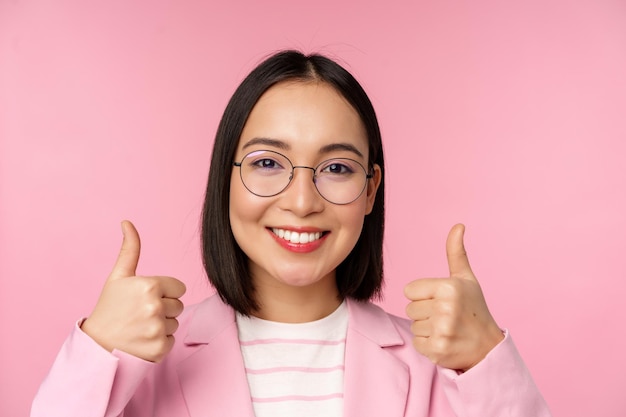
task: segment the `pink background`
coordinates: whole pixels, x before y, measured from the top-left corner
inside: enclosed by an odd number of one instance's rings
[[[448,230],[456,221],[467,224],[466,245],[492,311],[501,326],[508,327],[556,416],[626,416],[624,315],[626,230],[626,4],[623,0],[441,1],[316,2],[272,1],[105,2],[0,0],[0,416],[20,416],[28,414],[31,399],[75,320],[90,313],[122,241],[118,222],[125,217],[135,221],[144,242],[139,273],[176,275],[188,285],[188,304],[211,294],[199,260],[198,223],[213,135],[227,100],[242,77],[269,52],[288,47],[324,52],[341,60],[363,84],[378,110],[386,147],[388,191],[385,308],[402,316],[405,304],[401,288],[413,278],[446,275],[444,243]]]

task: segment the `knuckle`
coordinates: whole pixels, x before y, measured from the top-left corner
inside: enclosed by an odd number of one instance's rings
[[[146,303],[144,307],[146,314],[150,317],[162,317],[164,314],[164,307],[160,301],[158,300],[154,300],[154,301]]]
[[[448,339],[449,338],[453,336],[455,332],[455,326],[452,320],[440,320],[437,324],[437,333],[440,337]]]
[[[436,337],[431,340],[431,355],[438,361],[439,361],[446,357],[450,349],[450,340],[445,337]]]
[[[170,352],[174,344],[175,340],[174,336],[169,336],[160,338],[154,345],[154,350],[152,356],[153,357],[152,361],[157,363],[162,361],[165,356]]]
[[[149,353],[145,356],[149,361],[158,363],[162,361],[172,348],[174,344],[174,336],[162,336],[151,343],[149,347]]]
[[[144,331],[147,339],[152,340],[159,339],[164,335],[165,331],[163,322],[159,320],[160,321],[154,321],[147,325],[146,326]]]
[[[462,293],[462,283],[460,279],[456,278],[450,278],[445,280],[445,282],[440,286],[439,290],[441,293],[442,297],[449,299],[458,299]]]
[[[455,308],[454,303],[447,301],[438,300],[433,306],[434,311],[438,314],[444,316],[449,316],[454,314]]]
[[[154,277],[141,277],[141,290],[144,294],[151,295],[152,295],[159,292],[160,290],[160,282]]]

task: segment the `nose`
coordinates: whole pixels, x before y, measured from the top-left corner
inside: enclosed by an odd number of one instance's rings
[[[317,190],[313,180],[314,168],[303,166],[294,166],[293,169],[291,182],[283,192],[280,200],[281,208],[292,212],[300,217],[303,217],[310,214],[322,211],[324,207],[324,201]]]

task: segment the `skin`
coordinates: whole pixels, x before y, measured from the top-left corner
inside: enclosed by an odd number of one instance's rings
[[[260,308],[255,314],[260,318],[282,322],[307,322],[322,318],[333,312],[341,302],[335,282],[335,269],[355,245],[362,228],[364,217],[371,212],[381,179],[380,168],[375,165],[372,178],[359,198],[350,204],[336,205],[324,200],[313,186],[310,170],[296,168],[294,178],[286,190],[274,197],[257,197],[243,187],[237,167],[231,173],[230,219],[234,236],[249,260]],[[267,91],[254,108],[240,137],[235,159],[239,160],[248,152],[261,149],[275,150],[287,156],[294,165],[317,166],[321,161],[334,157],[349,157],[368,167],[368,145],[362,122],[352,107],[331,86],[318,82],[280,83]],[[483,359],[505,337],[489,311],[477,279],[471,269],[463,243],[464,225],[453,226],[446,243],[449,277],[417,279],[406,286],[404,292],[409,301],[405,312],[412,321],[413,343],[416,351],[443,367],[463,371],[469,370]],[[163,276],[136,276],[140,253],[140,237],[132,223],[125,220],[122,224],[123,241],[119,256],[106,282],[94,310],[81,326],[83,331],[108,351],[119,350],[149,361],[160,362],[172,348],[178,323],[176,319],[184,307],[179,298],[185,293],[185,285],[175,278]],[[276,227],[296,231],[319,231],[325,234],[321,241],[309,247],[282,243],[269,230]],[[342,145],[331,152],[325,152],[330,145]]]
[[[183,310],[183,304],[179,299],[186,291],[185,285],[180,281],[172,277],[160,276],[136,276],[136,270],[140,255],[140,238],[133,224],[125,220],[121,225],[124,238],[118,258],[105,284],[94,310],[82,324],[81,329],[104,348],[110,351],[116,349],[149,361],[158,362],[171,350],[174,344],[174,333],[178,327],[177,317]]]
[[[356,243],[361,232],[365,215],[371,212],[381,177],[380,168],[375,166],[374,176],[358,199],[347,205],[337,205],[324,200],[317,191],[312,180],[312,170],[296,169],[292,181],[287,189],[274,197],[259,197],[248,191],[240,180],[239,168],[232,168],[230,193],[230,211],[231,227],[237,242],[248,257],[260,309],[253,314],[264,319],[283,322],[306,322],[323,318],[336,309],[341,302],[335,282],[335,268],[345,259]],[[364,166],[368,167],[368,141],[362,122],[353,107],[329,85],[319,82],[285,82],[272,87],[259,100],[249,116],[238,143],[235,160],[239,160],[249,152],[257,150],[273,150],[286,155],[294,165],[316,166],[321,162],[330,158],[347,157],[358,161]],[[294,231],[314,231],[325,232],[321,243],[315,250],[304,252],[281,245],[272,232],[271,227]],[[324,150],[339,143],[343,149]]]
[[[446,241],[446,250],[450,276],[446,278],[429,278],[415,280],[405,287],[405,296],[411,301],[406,308],[407,316],[413,320],[411,330],[415,336],[413,342],[415,349],[435,363],[443,367],[460,371],[467,371],[478,363],[499,343],[503,340],[504,336],[489,311],[479,284],[470,266],[463,241],[465,226],[457,223],[451,230]]]

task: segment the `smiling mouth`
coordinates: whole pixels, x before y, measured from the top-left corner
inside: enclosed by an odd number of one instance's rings
[[[283,229],[275,228],[271,228],[271,230],[275,235],[284,240],[293,243],[298,244],[305,244],[313,242],[319,239],[328,232],[311,232],[313,233],[301,232],[303,233]]]

